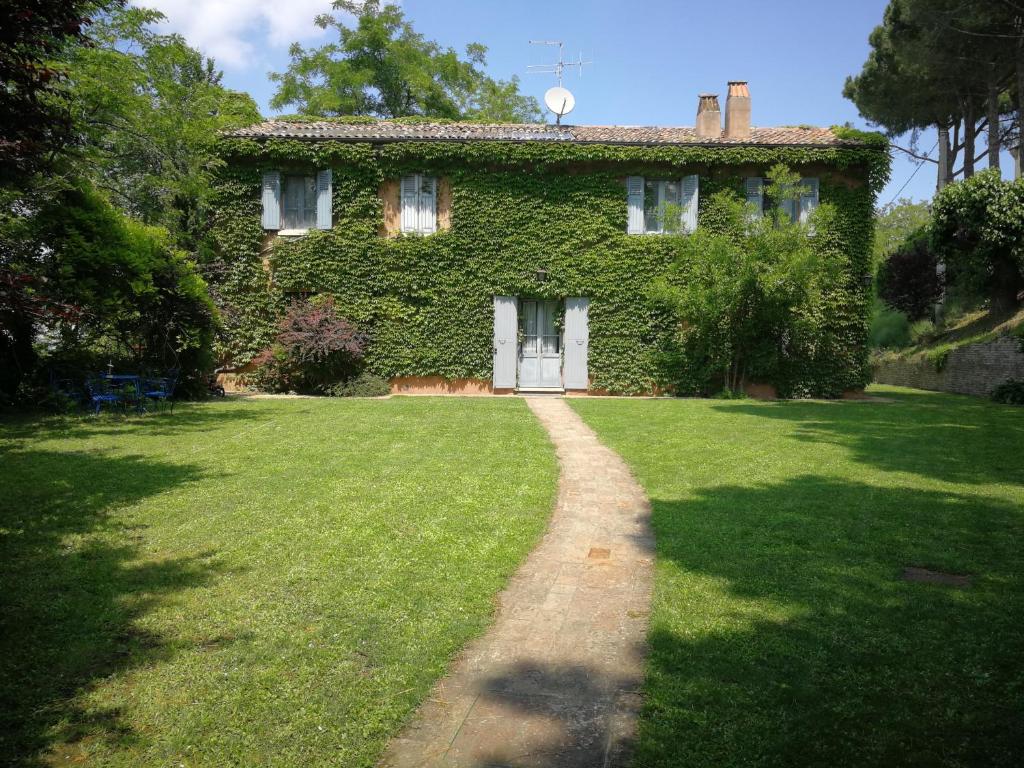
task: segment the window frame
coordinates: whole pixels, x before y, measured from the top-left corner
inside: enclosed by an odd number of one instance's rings
[[[642,235],[674,234],[665,230],[665,216],[660,217],[660,229],[647,229],[647,208],[648,184],[653,184],[657,194],[657,202],[654,208],[655,212],[665,205],[665,189],[667,184],[675,183],[678,187],[676,204],[680,209],[680,234],[682,230],[682,200],[683,192],[681,179],[665,178],[651,178],[644,176],[643,181],[643,195],[644,201],[643,210],[644,228]]]
[[[302,173],[290,173],[282,172],[280,184],[280,233],[285,235],[292,234],[304,234],[317,227],[317,210],[318,184],[316,174],[310,175]],[[301,179],[302,199],[300,221],[296,222],[289,220],[287,202],[290,183]],[[311,200],[307,199],[309,192],[312,196]]]

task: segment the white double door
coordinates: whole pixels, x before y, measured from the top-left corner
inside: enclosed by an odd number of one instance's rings
[[[520,301],[520,325],[522,342],[519,348],[518,365],[518,387],[523,388],[562,388],[562,362],[561,337],[558,324],[559,301],[525,299]]]

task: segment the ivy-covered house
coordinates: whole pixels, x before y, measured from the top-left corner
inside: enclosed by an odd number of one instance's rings
[[[786,393],[834,395],[863,386],[867,379],[866,345],[873,204],[888,169],[888,154],[879,136],[840,129],[751,127],[747,84],[730,82],[724,125],[716,96],[700,96],[696,128],[547,125],[507,125],[356,118],[329,121],[271,120],[221,138],[225,169],[219,182],[216,236],[218,259],[213,281],[225,325],[224,357],[239,371],[272,342],[277,320],[293,300],[314,295],[333,295],[335,308],[371,336],[367,369],[390,380],[394,392],[505,392],[529,390],[630,393],[695,392],[708,388],[674,344],[679,322],[650,300],[651,285],[673,262],[678,236],[662,236],[665,210],[680,211],[676,231],[689,232],[702,225],[703,202],[716,190],[732,189],[763,211],[765,171],[780,162],[801,173],[803,196],[786,204],[793,219],[805,219],[821,201],[834,203],[833,232],[818,234],[823,247],[842,247],[847,278],[830,299],[812,360],[773,385]]]

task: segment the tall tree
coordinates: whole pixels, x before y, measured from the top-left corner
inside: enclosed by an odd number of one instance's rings
[[[1011,134],[1003,118],[1014,112],[1008,95],[1013,84],[1020,9],[1013,10],[1016,0],[890,0],[881,23],[870,35],[871,51],[860,74],[847,79],[843,94],[852,100],[867,119],[885,128],[892,137],[911,132],[911,154],[923,159],[914,142],[919,131],[933,126],[938,132],[937,188],[941,189],[956,176],[971,177],[978,161],[988,156],[990,166],[999,166],[999,152]],[[987,135],[986,147],[979,152],[976,139],[983,130]],[[957,159],[962,156],[962,165],[957,169]]]
[[[200,245],[209,217],[208,201],[212,175],[220,162],[214,148],[219,130],[250,124],[259,120],[258,108],[249,95],[225,89],[214,63],[186,44],[181,36],[155,34],[150,27],[164,17],[156,11],[128,8],[98,17],[93,29],[94,45],[80,48],[69,62],[69,83],[74,95],[72,116],[76,127],[85,140],[77,172],[105,191],[119,207],[145,223],[168,228],[179,247],[194,253]]]
[[[290,49],[291,62],[285,73],[271,73],[270,78],[279,85],[270,105],[277,109],[293,105],[301,114],[321,116],[366,115],[386,118],[420,116],[454,119],[462,118],[504,122],[524,122],[542,119],[537,100],[519,93],[519,80],[514,76],[508,81],[490,79],[482,70],[486,62],[486,48],[476,42],[467,46],[465,58],[416,32],[399,6],[377,0],[339,0],[333,4],[339,15],[325,14],[315,18],[320,28],[336,30],[338,42],[307,50],[295,42]],[[346,14],[356,17],[351,27]]]
[[[118,4],[118,0],[3,0],[0,4],[0,146],[0,182],[10,184],[38,170],[72,139],[72,125],[68,110],[68,92],[61,86],[65,73],[59,61],[67,51],[85,43],[91,14]]]

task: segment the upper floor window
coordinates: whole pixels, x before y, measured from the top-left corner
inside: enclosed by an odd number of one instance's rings
[[[406,233],[430,234],[437,230],[437,181],[435,177],[418,174],[402,176],[400,183],[401,232]]]
[[[632,176],[627,178],[628,222],[628,232],[632,234],[654,234],[696,231],[699,185],[697,175],[691,175],[678,179],[660,179]]]
[[[777,201],[773,200],[767,193],[765,180],[757,177],[745,179],[745,195],[748,203],[752,204],[754,208],[754,215],[758,218],[776,208],[780,209],[790,221],[808,224],[811,213],[819,206],[819,179],[814,177],[802,177],[799,182],[800,193],[798,199],[794,196],[789,196]]]
[[[280,170],[263,171],[262,208],[262,227],[267,230],[275,230],[285,234],[300,234],[312,229],[330,229],[332,225],[332,172],[328,168],[313,175],[288,174],[283,176]]]
[[[281,230],[307,230],[316,227],[316,199],[317,193],[315,176],[304,176],[290,175],[283,178]]]

